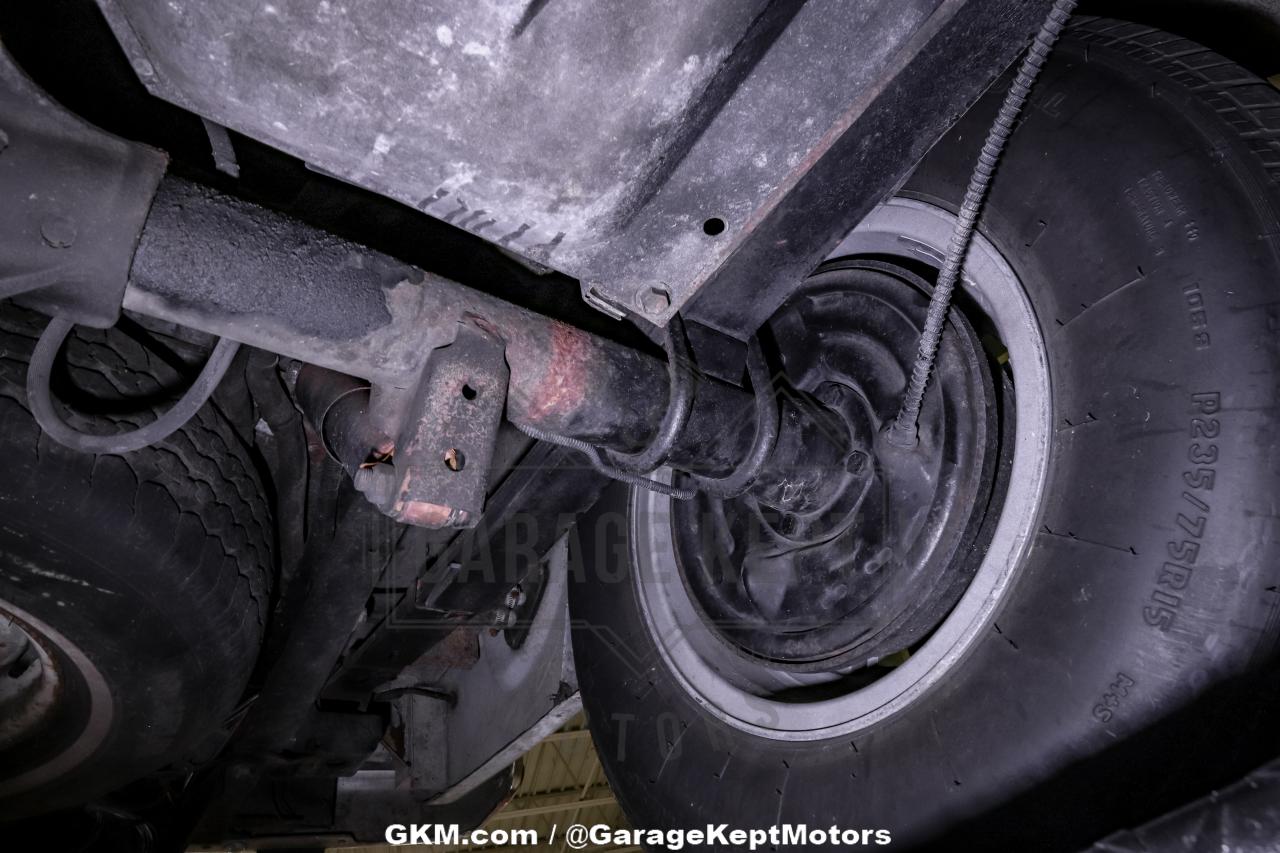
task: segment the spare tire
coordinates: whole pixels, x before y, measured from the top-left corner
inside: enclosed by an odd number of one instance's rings
[[[274,530],[262,483],[247,447],[215,404],[208,404],[184,427],[156,446],[121,455],[86,455],[66,449],[43,436],[25,404],[24,370],[44,321],[35,315],[0,305],[0,601],[0,820],[81,804],[165,766],[184,773],[184,763],[199,761],[241,700],[261,643],[271,588]],[[139,398],[164,406],[165,386],[182,378],[156,353],[121,332],[80,331],[67,342],[59,391],[70,398],[73,389],[109,418],[67,414],[72,425],[85,430],[131,429],[141,415],[118,414],[138,407]]]
[[[995,328],[1008,347],[1017,420],[1012,426],[1012,470],[997,529],[964,597],[928,637],[867,684],[837,672],[820,693],[751,694],[721,636],[672,603],[688,595],[662,526],[679,519],[648,496],[615,487],[579,527],[573,588],[574,648],[585,709],[611,785],[634,825],[651,828],[798,825],[886,831],[898,848],[1074,850],[1120,826],[1141,821],[1235,777],[1277,750],[1275,680],[1256,676],[1275,661],[1280,624],[1280,535],[1274,506],[1280,485],[1280,93],[1224,58],[1181,38],[1135,24],[1079,18],[1045,71],[998,171],[967,271],[969,304],[998,306],[986,282],[1014,281],[1028,312]],[[839,252],[924,272],[937,266],[979,149],[1008,85],[1005,79],[938,144],[901,192],[846,239]]]

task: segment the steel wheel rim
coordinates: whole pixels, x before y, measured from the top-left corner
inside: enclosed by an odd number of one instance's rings
[[[989,240],[978,234],[969,253],[963,290],[993,319],[1007,348],[1016,386],[1012,474],[988,552],[960,600],[919,649],[905,662],[869,685],[834,698],[806,703],[785,702],[759,695],[813,682],[793,673],[762,670],[746,676],[717,637],[698,618],[676,566],[670,520],[670,499],[653,493],[633,494],[630,515],[636,593],[645,624],[666,664],[685,692],[712,716],[736,728],[770,739],[801,741],[843,736],[860,731],[907,708],[947,676],[988,630],[1015,579],[1033,537],[1046,475],[1051,435],[1048,364],[1042,332],[1028,297],[1012,268]],[[897,198],[874,210],[837,248],[830,257],[894,256],[938,266],[955,222],[953,214],[918,200]]]
[[[105,738],[111,726],[114,710],[110,690],[100,671],[76,644],[59,631],[38,618],[7,601],[0,599],[0,619],[11,620],[20,626],[24,634],[41,647],[41,655],[61,681],[77,680],[88,699],[88,704],[79,720],[71,722],[74,728],[65,731],[65,724],[55,719],[47,722],[46,717],[56,718],[60,712],[63,686],[56,685],[53,703],[37,724],[64,725],[64,730],[47,732],[39,728],[30,734],[31,738],[55,737],[64,744],[57,752],[48,756],[38,764],[7,778],[0,777],[0,797],[20,794],[55,780],[90,758]],[[28,733],[23,732],[24,738],[14,738],[11,748],[21,746]]]

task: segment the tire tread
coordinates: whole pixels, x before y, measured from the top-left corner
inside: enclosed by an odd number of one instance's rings
[[[274,532],[265,493],[252,462],[232,426],[213,405],[205,405],[194,418],[162,443],[130,453],[108,458],[131,471],[136,484],[127,500],[132,523],[146,525],[149,530],[169,529],[176,538],[182,516],[197,520],[210,545],[235,566],[238,577],[237,592],[224,598],[227,614],[253,613],[256,628],[249,639],[256,644],[265,626],[270,600]],[[108,457],[78,454],[39,435],[25,398],[25,369],[41,328],[35,316],[6,306],[0,313],[0,396],[17,405],[0,406],[0,434],[7,453],[19,452],[36,430],[37,470],[56,460],[80,471],[89,488],[86,501],[96,493],[102,505],[121,500],[118,483],[103,480],[98,471]],[[87,330],[78,332],[66,348],[65,358],[74,380],[85,389],[101,396],[127,397],[155,393],[161,386],[152,376],[160,369],[148,351],[123,335]],[[145,487],[161,490],[169,498],[170,510],[139,519],[139,492]],[[140,413],[110,418],[119,428],[133,428],[149,420]],[[104,422],[69,413],[69,420],[78,427],[101,430]]]
[[[1085,44],[1116,51],[1145,64],[1182,85],[1211,108],[1236,131],[1237,137],[1246,144],[1273,182],[1280,183],[1280,93],[1273,86],[1222,55],[1185,38],[1143,25],[1082,15],[1074,20],[1070,30],[1075,38]]]

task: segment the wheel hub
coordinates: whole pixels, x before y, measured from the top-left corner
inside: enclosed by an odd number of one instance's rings
[[[725,501],[701,496],[672,508],[673,537],[681,574],[703,619],[739,653],[778,666],[810,671],[847,671],[908,648],[923,639],[954,605],[977,566],[976,532],[993,490],[998,428],[993,381],[977,337],[958,311],[952,312],[920,420],[920,446],[909,450],[894,447],[883,438],[898,409],[927,308],[928,284],[906,270],[873,261],[847,261],[825,268],[773,318],[769,328],[783,364],[778,393],[812,397],[831,415],[830,428],[853,434],[855,449],[840,470],[830,472],[844,483],[837,497],[820,511],[802,516],[765,507],[749,495]]]
[[[37,640],[25,630],[21,624],[0,611],[0,749],[36,734],[53,710],[57,697],[59,680],[56,666]]]

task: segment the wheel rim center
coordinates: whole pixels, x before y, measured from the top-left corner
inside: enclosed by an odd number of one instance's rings
[[[921,418],[919,447],[905,451],[884,440],[905,388],[928,302],[928,284],[904,269],[868,260],[827,266],[775,316],[769,325],[784,364],[778,392],[808,396],[836,421],[832,426],[864,440],[832,475],[844,481],[838,496],[821,512],[800,516],[762,506],[749,496],[723,501],[702,496],[672,508],[673,539],[681,574],[704,621],[740,654],[778,666],[807,671],[845,671],[869,664],[920,642],[956,602],[976,567],[974,538],[994,482],[998,428],[993,380],[975,333],[956,310],[949,322]]]
[[[0,611],[0,749],[26,739],[37,732],[54,709],[58,691],[58,672],[49,655],[35,638],[26,632],[21,625]]]

